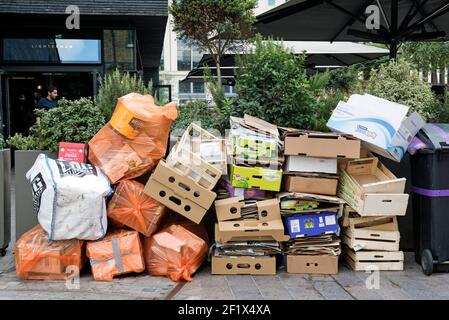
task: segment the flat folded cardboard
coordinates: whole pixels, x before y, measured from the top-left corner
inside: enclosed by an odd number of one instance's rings
[[[369,270],[372,271],[374,266],[375,270],[386,271],[402,271],[404,268],[404,255],[402,251],[357,251],[357,252],[352,249],[345,247],[343,250],[343,255],[345,264],[349,266],[352,270],[359,271],[365,271]]]
[[[226,189],[229,194],[230,197],[234,197],[241,196],[245,199],[263,199],[267,197],[268,192],[264,190],[262,190],[255,188],[237,188],[232,186],[230,182],[230,181],[225,178],[219,181],[219,185],[223,188]]]
[[[396,217],[376,217],[369,220],[371,221],[364,221],[359,218],[351,219],[349,227],[344,227],[342,230],[341,238],[344,243],[356,251],[363,250],[394,251],[399,251],[400,234],[398,228]]]
[[[406,214],[409,196],[408,194],[398,194],[388,193],[384,194],[380,193],[365,194],[360,197],[357,195],[357,191],[343,183],[339,183],[338,192],[337,191],[338,196],[344,200],[361,216],[385,216],[389,215],[402,216]]]
[[[332,275],[338,273],[338,262],[339,256],[327,255],[287,255],[287,272],[295,274],[327,274]]]
[[[342,199],[334,196],[316,194],[293,192],[282,192],[277,194],[277,198],[280,200],[281,204],[281,214],[304,214],[320,212],[326,211],[328,212],[332,211],[337,213],[337,218],[342,216],[345,203]],[[304,209],[300,211],[285,209],[283,208],[282,203],[284,201],[289,201],[287,200],[309,201],[316,202],[319,204],[317,208],[310,208]]]
[[[87,145],[82,143],[62,142],[59,143],[58,152],[58,159],[66,161],[84,163],[86,163],[87,157]]]
[[[232,197],[234,198],[223,199],[215,201],[215,207],[218,221],[224,221],[233,220],[241,218],[241,210],[244,204],[244,200],[243,197]],[[269,199],[267,200],[257,201],[256,205],[258,213],[258,221],[264,221],[277,220],[281,219],[280,213],[279,200],[277,199]]]
[[[337,174],[337,159],[327,158],[323,158],[304,156],[286,156],[285,171],[288,172],[299,172],[320,173]]]
[[[367,94],[361,95],[353,94],[347,102],[340,101],[333,113],[328,121],[327,125],[332,131],[351,135],[365,142],[367,146],[371,151],[396,161],[400,162],[406,151],[412,139],[425,124],[425,122],[419,114],[415,112],[408,116],[409,107]]]
[[[343,183],[350,186],[351,188],[355,189],[360,196],[366,193],[404,193],[406,181],[406,178],[398,178],[379,161],[377,157],[373,157],[369,158],[361,159],[347,162],[345,171],[348,174],[343,176]]]
[[[231,185],[235,187],[244,188],[257,188],[262,190],[273,191],[279,191],[281,186],[282,174],[282,170],[277,170],[259,167],[248,167],[238,166],[231,163],[230,170],[230,177]]]
[[[340,229],[339,228],[337,217],[335,212],[318,212],[320,213],[304,214],[290,215],[284,217],[285,224],[285,228],[291,239],[302,237],[306,237],[317,236],[325,234],[338,234]]]
[[[211,261],[211,273],[218,275],[236,274],[245,275],[276,275],[276,258],[273,256],[264,256],[260,257],[248,256],[212,256]]]
[[[289,236],[284,234],[284,226],[281,219],[278,220],[275,220],[262,222],[255,220],[225,221],[218,222],[215,226],[215,241],[219,242],[240,241],[262,240],[289,241]]]
[[[285,146],[284,155],[299,155],[312,157],[335,158],[346,158],[355,159],[360,158],[360,151],[361,145],[360,141],[351,137],[342,136],[334,133],[313,132],[288,128],[282,128],[285,132]]]
[[[203,217],[212,204],[216,197],[215,193],[201,186],[189,177],[182,174],[176,169],[169,167],[165,162],[161,160],[146,185],[144,191],[145,193],[169,208],[196,223],[200,223]]]
[[[338,178],[329,178],[316,176],[316,177],[311,176],[289,175],[284,175],[282,182],[283,190],[291,192],[301,192],[305,193],[331,195],[336,195],[337,193]]]

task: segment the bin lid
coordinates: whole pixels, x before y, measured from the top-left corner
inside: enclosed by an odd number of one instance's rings
[[[449,152],[449,124],[439,124],[427,123],[418,133],[416,137],[424,143],[427,146],[417,152],[424,153],[434,153],[438,151]]]

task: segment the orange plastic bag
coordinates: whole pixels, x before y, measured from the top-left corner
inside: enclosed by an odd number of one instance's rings
[[[135,231],[130,231],[119,229],[108,232],[103,239],[94,241],[88,241],[86,247],[86,252],[90,262],[93,276],[95,280],[102,281],[112,281],[114,276],[134,272],[139,273],[144,271],[145,269],[139,233]]]
[[[21,236],[15,245],[15,252],[16,272],[17,276],[25,279],[42,280],[64,280],[74,277],[81,270],[86,260],[84,256],[83,241],[75,239],[48,242],[48,236],[41,226],[38,225],[33,228]]]
[[[155,167],[160,159],[165,155],[171,123],[178,115],[175,103],[170,103],[162,107],[155,105],[153,97],[149,95],[142,95],[135,93],[131,93],[118,99],[115,110],[111,119],[89,142],[89,161],[103,171],[108,177],[113,185],[122,180],[131,179],[139,176]]]
[[[181,225],[171,225],[150,237],[144,238],[144,255],[146,267],[149,274],[156,276],[167,276],[172,280],[177,282],[183,279],[187,281],[192,281],[191,277],[201,265],[206,258],[208,250],[208,244],[202,239],[191,232]]]
[[[157,201],[144,193],[144,185],[138,182],[130,180],[126,180],[119,183],[111,200],[108,205],[107,213],[109,218],[116,224],[122,224],[148,237],[157,231],[163,219],[168,214],[168,209]]]

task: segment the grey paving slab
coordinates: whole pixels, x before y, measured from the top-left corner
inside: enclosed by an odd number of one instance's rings
[[[368,289],[365,281],[354,272],[343,266],[340,269],[338,274],[332,276],[333,279],[338,283],[350,294],[356,299],[365,300],[383,300],[382,296],[377,293],[376,290]]]
[[[229,275],[225,276],[225,277],[232,292],[236,300],[246,300],[250,299],[257,300],[263,300],[263,297],[255,283],[252,276],[246,275]]]
[[[354,300],[354,297],[349,294],[342,286],[336,282],[324,281],[318,281],[314,282],[314,288],[327,300]]]
[[[235,298],[224,275],[211,275],[209,267],[203,267],[194,276],[193,281],[186,283],[181,289],[173,298],[177,300],[195,300],[199,299],[212,300],[231,300]]]
[[[285,286],[278,276],[253,276],[254,281],[258,288],[264,299],[271,300],[291,300],[292,298]]]
[[[324,300],[324,297],[312,286],[314,285],[298,285],[300,286],[296,286],[288,287],[286,288],[293,300]]]

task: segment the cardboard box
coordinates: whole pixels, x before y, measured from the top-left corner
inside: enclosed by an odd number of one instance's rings
[[[282,128],[286,130],[285,137],[285,146],[284,155],[299,155],[312,157],[335,158],[350,158],[355,159],[360,158],[360,152],[361,144],[359,140],[349,137],[342,136],[334,133],[326,133],[298,130],[287,128]]]
[[[416,134],[426,123],[419,114],[415,112],[408,116],[409,107],[367,94],[362,95],[354,94],[349,99],[347,103],[340,101],[333,113],[327,124],[330,129],[336,132],[351,135],[361,140],[366,142],[369,149],[383,156],[399,162],[405,153],[412,139]]]
[[[359,196],[361,196],[366,193],[404,193],[406,181],[406,178],[398,178],[389,170],[375,157],[360,159],[348,162],[345,171],[348,175],[343,175],[342,179],[342,183],[349,186],[356,191]]]
[[[337,174],[337,159],[326,158],[322,158],[303,156],[286,156],[285,171],[288,172],[301,172],[320,173]]]
[[[82,143],[61,142],[59,143],[58,154],[58,159],[66,161],[84,163],[86,163],[87,159],[87,145]]]
[[[268,194],[265,190],[261,190],[256,188],[237,188],[232,186],[229,180],[225,178],[224,180],[223,178],[219,181],[219,185],[223,188],[227,190],[229,194],[229,197],[236,197],[241,196],[245,199],[253,199],[260,200],[266,198]]]
[[[338,261],[339,257],[330,255],[287,255],[287,272],[297,274],[327,274],[332,275],[338,273]]]
[[[211,261],[211,274],[222,275],[234,274],[247,275],[276,275],[276,258],[273,256],[264,256],[260,257],[246,256],[212,256]]]
[[[212,204],[216,197],[215,193],[203,187],[188,176],[184,176],[181,172],[174,168],[169,167],[163,160],[161,160],[145,186],[144,193],[176,212],[196,223],[200,223],[203,217]]]
[[[289,236],[284,234],[284,226],[281,219],[278,220],[275,220],[262,222],[255,220],[229,221],[220,221],[215,226],[215,241],[219,242],[240,241],[262,240],[289,241]]]
[[[356,251],[363,250],[392,251],[399,251],[400,234],[398,228],[396,217],[375,217],[373,218],[369,218],[369,221],[363,218],[356,218],[350,219],[350,226],[342,228],[341,240],[349,247]]]
[[[284,175],[282,182],[283,190],[291,192],[299,192],[317,194],[332,195],[336,195],[337,193],[338,178],[331,178],[307,176],[291,175]]]
[[[364,194],[363,196],[359,197],[354,189],[340,182],[337,195],[344,200],[361,216],[388,216],[386,215],[403,216],[406,214],[409,196],[408,194],[396,194],[390,193],[384,194],[380,193]]]
[[[320,212],[324,212],[324,211],[337,213],[337,217],[342,216],[345,202],[341,199],[337,197],[324,195],[304,193],[288,192],[277,193],[278,200],[279,198],[281,205],[281,214],[304,214]],[[295,201],[316,204],[315,206],[302,206],[300,211],[290,208],[291,206],[290,202],[297,202]]]
[[[243,197],[234,197],[232,198],[224,199],[215,201],[215,205],[217,217],[218,221],[223,221],[239,219],[241,218],[241,210],[244,205],[244,201]],[[277,220],[281,219],[280,213],[279,200],[277,199],[267,199],[269,200],[257,201],[256,204],[258,215],[258,221],[266,221]]]
[[[391,252],[385,251],[355,251],[347,247],[345,247],[343,251],[343,255],[345,264],[349,266],[352,270],[359,271],[373,270],[373,266],[376,270],[385,271],[402,271],[404,268],[404,255],[402,251]]]
[[[231,185],[235,187],[244,188],[257,188],[262,190],[273,191],[279,191],[280,189],[282,177],[282,170],[276,170],[258,167],[248,167],[238,166],[231,163],[230,170],[230,177]]]
[[[321,235],[326,234],[338,234],[340,229],[339,228],[337,217],[335,212],[318,212],[320,213],[293,215],[284,217],[286,231],[292,239],[299,237],[308,237]]]

